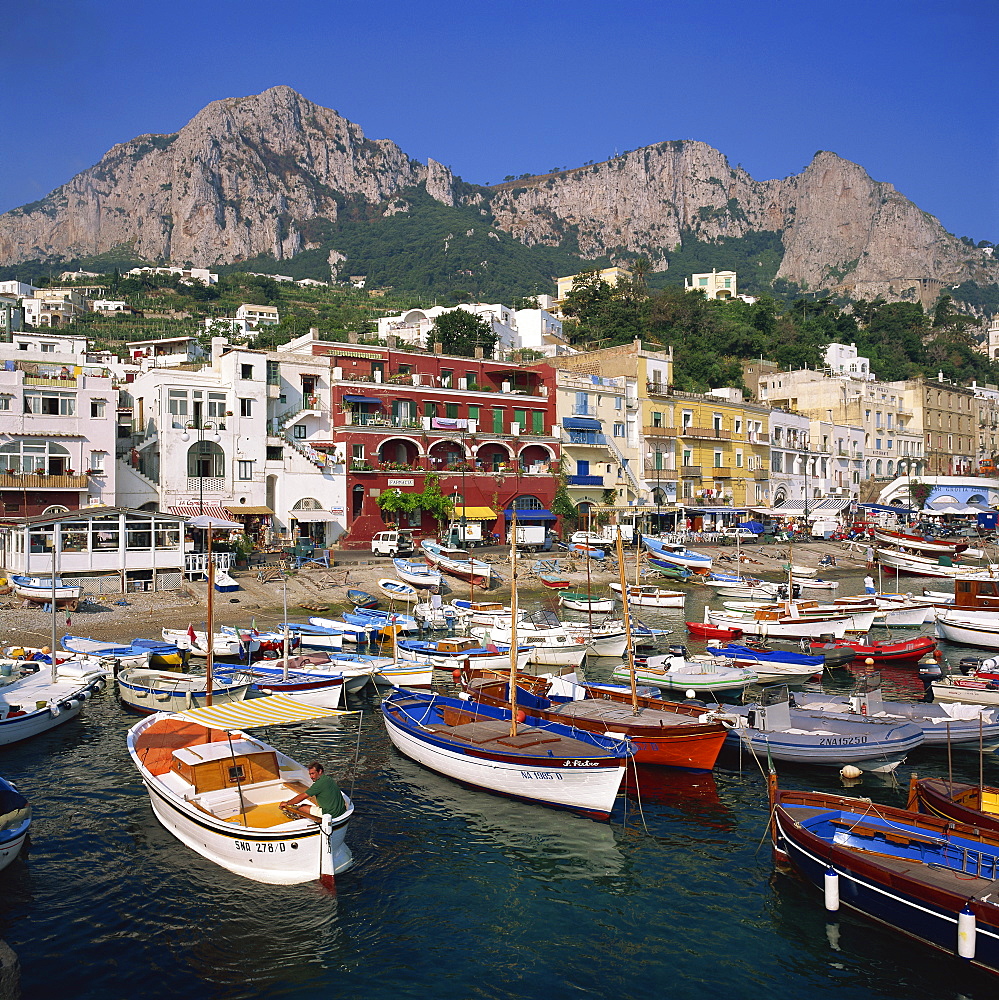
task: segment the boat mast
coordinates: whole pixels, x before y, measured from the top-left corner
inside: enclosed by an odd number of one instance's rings
[[[509,691],[509,698],[511,714],[511,724],[510,735],[514,737],[517,733],[517,680],[518,638],[517,634],[518,612],[516,529],[517,525],[516,517],[517,511],[515,506],[512,510],[510,555],[511,565],[511,617]]]
[[[622,539],[620,527],[618,525],[616,543],[623,610],[623,617],[626,639],[626,654],[630,680],[633,714],[637,715],[639,711],[631,629],[628,594],[624,564]]]
[[[289,666],[288,662],[290,653],[289,650],[289,639],[287,609],[287,575],[282,572],[283,588],[283,659],[282,682],[287,684]]]
[[[52,543],[51,601],[51,625],[50,654],[51,668],[50,672],[52,684],[56,682],[57,674],[57,657],[56,653],[57,645],[56,588],[56,553],[57,537],[60,527],[59,522],[53,522]]]
[[[207,604],[206,640],[207,644],[206,657],[206,706],[210,707],[213,703],[214,631],[214,607],[213,603],[215,570],[212,552],[212,543],[213,529],[210,523],[207,528],[208,591]]]

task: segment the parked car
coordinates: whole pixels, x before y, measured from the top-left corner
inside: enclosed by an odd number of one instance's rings
[[[371,552],[392,557],[412,554],[414,550],[414,542],[412,532],[407,530],[392,530],[376,533],[371,540]]]
[[[720,532],[723,537],[732,538],[737,538],[743,540],[756,541],[758,536],[754,532],[747,528],[732,526],[726,526]]]

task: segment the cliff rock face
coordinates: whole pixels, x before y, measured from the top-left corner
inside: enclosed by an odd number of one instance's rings
[[[42,258],[87,257],[125,246],[139,259],[212,266],[270,253],[279,260],[320,245],[347,198],[389,203],[384,215],[409,210],[409,202],[395,197],[406,187],[423,183],[431,197],[450,207],[458,202],[460,186],[447,168],[431,159],[426,166],[408,158],[392,141],[367,139],[358,126],[281,85],[256,96],[212,102],[175,135],[146,135],[112,148],[101,161],[43,199],[0,216],[0,264]],[[685,238],[739,237],[755,231],[781,231],[786,252],[778,275],[811,288],[833,288],[860,296],[925,294],[948,283],[999,281],[999,265],[960,242],[888,184],[873,181],[862,168],[831,153],[819,153],[801,175],[758,182],[704,142],[667,142],[630,152],[606,162],[497,186],[488,205],[480,192],[468,197],[494,213],[497,225],[525,243],[557,245],[574,235],[584,257],[633,252],[647,255],[654,269],[666,269],[671,251]]]
[[[0,216],[0,260],[11,262],[48,256],[69,257],[97,254],[128,244],[136,257],[208,265],[269,253],[279,258],[291,256],[310,244],[309,220],[337,218],[337,198],[356,194],[375,203],[403,187],[427,180],[428,168],[410,159],[391,141],[366,139],[361,129],[335,112],[308,102],[289,87],[278,86],[256,96],[212,102],[174,136],[143,136],[112,148],[100,162],[39,202]],[[450,197],[450,173],[435,164],[434,189]]]

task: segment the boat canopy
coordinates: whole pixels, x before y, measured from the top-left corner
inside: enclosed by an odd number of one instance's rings
[[[300,701],[280,694],[245,701],[233,702],[177,713],[175,718],[187,720],[209,728],[230,730],[269,726],[328,717],[358,714],[350,711],[323,708],[304,704]]]

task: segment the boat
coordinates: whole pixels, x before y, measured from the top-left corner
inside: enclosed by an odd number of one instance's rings
[[[66,634],[59,641],[63,649],[78,656],[90,657],[100,661],[117,662],[118,666],[153,666],[161,668],[181,667],[187,660],[189,651],[180,649],[174,644],[156,640],[136,639],[128,644],[110,642]]]
[[[718,716],[730,726],[729,743],[735,749],[746,747],[761,760],[767,759],[840,768],[851,763],[865,771],[884,773],[892,771],[904,760],[907,753],[923,743],[923,730],[913,722],[827,715],[793,707],[789,690],[784,684],[763,689],[758,702],[739,706],[727,706]]]
[[[686,622],[686,628],[691,635],[699,639],[709,639],[726,641],[738,638],[743,634],[741,628],[726,628],[694,622]]]
[[[816,889],[822,891],[830,918],[842,905],[936,949],[991,972],[999,972],[999,901],[995,896],[999,837],[994,832],[910,811],[828,793],[780,790],[773,774],[770,779],[771,832],[777,864],[789,864]]]
[[[211,650],[214,657],[244,657],[260,650],[260,641],[252,636],[248,631],[240,633],[219,631],[214,634]],[[192,656],[207,657],[209,650],[208,633],[190,628],[186,630],[163,628],[161,634],[164,642],[172,644],[182,650],[189,650]]]
[[[591,558],[602,560],[606,558],[606,548],[592,544],[583,542],[560,542],[559,545],[564,550]]]
[[[790,683],[799,683],[822,671],[825,664],[822,656],[811,656],[789,650],[777,650],[729,643],[723,646],[708,644],[709,655],[725,657],[738,666],[751,668],[757,675],[761,683],[779,682]]]
[[[999,835],[999,788],[982,784],[970,784],[942,778],[919,778],[914,772],[910,777],[907,809],[933,815],[950,822],[965,824]]]
[[[36,603],[51,604],[53,600],[53,593],[56,606],[64,606],[78,601],[82,590],[80,586],[65,584],[57,575],[53,589],[52,577],[30,577],[14,575],[9,578],[15,594],[22,598]]]
[[[274,672],[258,669],[254,666],[239,671],[242,677],[252,679],[251,693],[265,695],[280,694],[297,701],[321,707],[338,708],[342,699],[345,676],[318,676],[314,674],[291,672]],[[229,675],[228,671],[216,668],[213,677],[227,679]]]
[[[264,698],[174,714],[158,713],[139,722],[128,731],[127,748],[146,788],[157,820],[183,844],[229,871],[258,882],[279,885],[297,884],[319,879],[325,881],[348,868],[353,859],[344,837],[355,808],[346,795],[341,815],[323,814],[319,822],[282,812],[281,803],[312,784],[306,767],[259,739],[247,736],[244,729],[318,719],[344,713],[305,705],[277,694]]]
[[[491,579],[492,569],[491,564],[472,558],[470,553],[463,549],[446,547],[429,540],[423,540],[420,544],[426,560],[432,567],[463,580],[477,587],[486,587]]]
[[[590,733],[613,734],[627,738],[634,747],[634,762],[711,771],[726,739],[726,729],[716,721],[705,721],[706,709],[637,695],[633,701],[630,692],[616,695],[559,677],[517,676],[517,705],[524,711],[547,721],[559,722]],[[506,708],[510,707],[508,678],[477,670],[461,673],[461,684],[475,706],[482,702]]]
[[[959,554],[968,548],[970,543],[963,541],[952,541],[945,539],[892,531],[881,528],[874,528],[874,541],[891,546],[924,552],[936,553]]]
[[[637,683],[671,691],[715,692],[720,691],[741,690],[758,681],[757,675],[753,669],[735,666],[719,658],[707,658],[703,660],[691,660],[679,655],[666,654],[635,659],[634,674]],[[614,668],[612,676],[620,680],[630,680],[631,672],[626,663]]]
[[[685,602],[686,592],[663,589],[654,586],[635,585],[627,587],[627,596],[630,605],[641,607],[664,608],[682,608]],[[613,581],[608,587],[618,594],[622,593],[622,585]]]
[[[877,548],[876,553],[879,562],[884,566],[912,575],[949,578],[954,579],[973,578],[983,573],[983,568],[979,567],[954,564],[950,556],[943,555],[938,558],[920,556],[914,553],[905,553],[891,549]]]
[[[28,836],[32,818],[31,806],[28,801],[18,790],[14,784],[0,777],[0,872],[17,858]]]
[[[691,570],[685,567],[675,565],[656,558],[650,555],[648,559],[648,564],[661,576],[683,582],[687,581],[694,575]]]
[[[208,701],[209,687],[207,674],[195,674],[176,671],[163,671],[140,667],[129,667],[119,672],[117,679],[119,696],[123,704],[134,710],[147,713],[166,712],[174,713],[209,704],[244,700],[254,682],[252,676],[241,671],[212,673],[211,702]]]
[[[827,581],[820,578],[814,579],[803,579],[798,582],[802,589],[821,590],[829,590],[838,589],[840,585],[837,581]]]
[[[418,588],[442,587],[442,577],[440,573],[433,569],[425,563],[397,558],[393,558],[393,562],[397,575],[405,582]]]
[[[938,636],[948,642],[991,649],[999,649],[999,615],[994,611],[973,611],[954,608],[936,610],[936,631]]]
[[[437,630],[454,628],[461,618],[459,612],[451,605],[440,604],[436,605],[430,601],[421,601],[414,606],[413,611],[414,617],[425,626]]]
[[[526,642],[530,636],[544,637],[546,642],[559,634],[563,635],[584,646],[596,656],[622,656],[628,642],[622,622],[613,621],[591,626],[583,623],[563,622],[550,612],[540,611],[520,617],[517,623],[518,642]],[[487,641],[508,643],[512,641],[512,624],[510,620],[498,620],[494,625],[473,628],[473,633]]]
[[[391,658],[335,652],[318,651],[311,653],[292,655],[287,658],[257,661],[252,666],[253,673],[280,680],[286,673],[329,680],[341,679],[347,694],[357,694],[376,685],[377,675],[385,664],[392,666]]]
[[[959,702],[980,705],[992,705],[999,706],[999,674],[995,660],[985,660],[979,668],[970,670],[968,674],[947,674],[937,680],[932,681],[930,687],[935,702]]]
[[[561,590],[568,589],[571,585],[571,581],[567,578],[551,573],[542,573],[536,575],[540,579],[543,585],[549,589],[556,590]]]
[[[529,712],[512,720],[508,709],[431,694],[400,690],[383,699],[381,709],[389,739],[399,752],[425,766],[469,786],[496,794],[607,819],[624,778],[625,767],[631,752],[626,741],[596,735],[540,719]]]
[[[377,608],[380,602],[378,597],[359,589],[348,589],[346,592],[347,599],[358,608],[365,608],[372,609]]]
[[[216,592],[223,593],[229,593],[241,589],[239,584],[225,569],[216,569],[214,576],[214,588]]]
[[[397,580],[386,578],[382,578],[377,581],[377,587],[385,596],[395,600],[401,600],[405,602],[418,601],[418,595],[415,586]]]
[[[483,645],[475,639],[461,637],[436,641],[414,640],[399,640],[396,645],[401,658],[429,664],[440,669],[451,670],[467,662],[479,667],[503,668],[511,659],[509,646]],[[518,645],[518,668],[527,663],[530,649],[527,645]]]
[[[333,651],[342,650],[344,640],[355,642],[362,636],[365,643],[373,628],[358,626],[353,626],[346,622],[333,623],[330,619],[311,618],[307,623],[293,622],[283,622],[278,625],[278,629],[282,631],[286,628],[290,635],[298,637],[300,648]],[[331,621],[330,626],[317,623]]]
[[[376,611],[368,609],[356,609],[355,613],[345,612],[343,616],[343,621],[349,624],[369,627],[371,630],[378,631],[392,627],[400,631],[410,632],[418,630],[418,624],[415,617],[400,613],[385,611]],[[310,622],[314,624],[320,624],[319,618],[310,618]],[[335,627],[335,621],[328,627]]]
[[[870,659],[876,663],[913,663],[929,655],[934,655],[936,651],[936,643],[932,636],[919,636],[896,642],[880,642],[866,643],[845,639],[828,642],[814,641],[809,645],[815,655],[821,656],[831,647],[851,650],[856,658],[862,660]]]
[[[744,634],[776,638],[815,638],[828,634],[836,638],[843,638],[852,616],[845,614],[809,618],[787,614],[774,610],[759,609],[749,612],[718,611],[705,607],[705,623],[720,627],[741,629]]]
[[[454,599],[449,603],[458,617],[468,625],[490,625],[511,620],[512,611],[510,607],[498,602],[474,601],[459,599]]]
[[[712,557],[686,548],[681,545],[671,545],[659,542],[647,536],[643,536],[643,543],[653,557],[662,562],[676,566],[685,567],[692,570],[705,571],[710,570],[712,565]]]
[[[978,748],[980,744],[989,751],[999,745],[999,710],[972,704],[951,703],[935,704],[883,701],[880,674],[876,671],[859,677],[853,691],[847,696],[802,692],[793,696],[797,707],[806,711],[815,711],[823,714],[836,713],[874,719],[892,719],[913,722],[922,729],[924,746],[962,746]]]
[[[802,580],[817,576],[818,572],[818,568],[814,567],[806,567],[798,565],[785,563],[781,566],[785,574],[789,574],[794,578],[799,578]]]
[[[106,687],[108,671],[97,669],[87,660],[67,660],[56,664],[54,674],[51,663],[26,660],[0,664],[0,747],[38,735],[66,722],[78,715],[87,701]]]
[[[596,597],[590,594],[570,591],[564,591],[559,594],[559,605],[567,609],[587,613],[612,613],[617,605],[613,597],[605,598]]]

